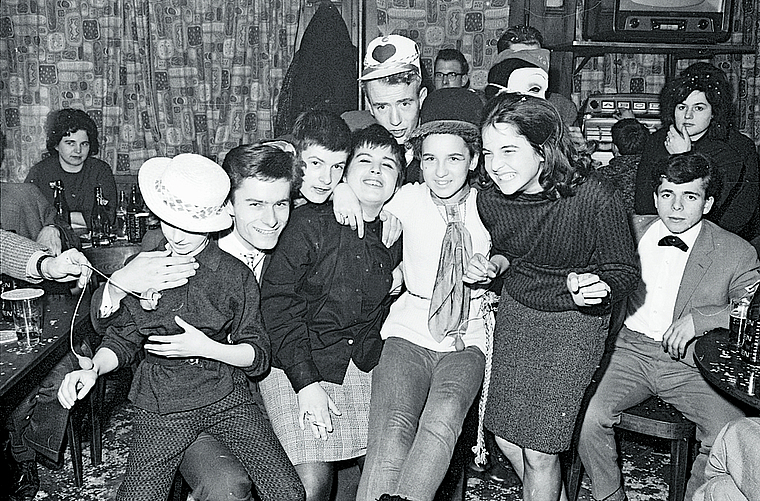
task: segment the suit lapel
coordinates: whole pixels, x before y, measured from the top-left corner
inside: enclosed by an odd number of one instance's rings
[[[713,261],[711,255],[715,248],[712,230],[707,222],[705,221],[696,240],[685,267],[675,305],[673,316],[674,321],[683,316],[685,308],[691,301],[692,296],[699,286]]]

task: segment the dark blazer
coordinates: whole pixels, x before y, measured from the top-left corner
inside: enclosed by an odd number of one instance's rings
[[[697,336],[719,327],[727,328],[729,321],[729,299],[747,294],[745,288],[760,280],[760,264],[755,248],[745,240],[709,221],[703,220],[703,224],[687,262],[679,290],[673,314],[673,321],[692,313]],[[622,326],[628,312],[635,311],[637,298],[642,301],[645,296],[645,286],[643,281],[639,281],[638,289],[626,299],[627,308],[621,308],[614,320],[612,332],[616,335]],[[632,227],[637,244],[652,224],[659,220],[659,216],[633,216]],[[688,352],[684,360],[691,364],[692,357]],[[694,351],[691,344],[688,351]]]

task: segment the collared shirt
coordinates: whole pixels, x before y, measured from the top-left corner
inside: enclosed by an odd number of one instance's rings
[[[662,221],[658,219],[643,235],[638,245],[638,251],[641,262],[641,276],[644,287],[640,287],[630,296],[627,317],[624,324],[631,330],[639,332],[656,341],[662,341],[663,334],[673,322],[673,315],[676,301],[686,264],[702,226],[702,222],[677,236],[689,246],[686,252],[672,246],[659,246],[658,242],[665,236],[672,235]]]
[[[296,392],[311,383],[323,380],[341,385],[351,359],[360,370],[368,372],[377,364],[382,348],[380,329],[388,313],[392,273],[401,260],[401,239],[389,249],[382,242],[382,222],[378,219],[365,223],[365,237],[359,238],[354,230],[336,222],[331,201],[323,204],[307,204],[294,210],[261,281],[261,307],[266,327],[272,341],[274,366],[284,370]]]
[[[219,239],[218,242],[219,248],[237,258],[244,263],[253,271],[258,283],[260,284],[264,261],[267,254],[255,248],[250,249],[242,243],[235,232],[232,231]]]
[[[241,369],[249,376],[261,375],[270,365],[270,341],[264,329],[259,308],[258,288],[252,273],[235,258],[219,249],[215,242],[210,241],[196,257],[199,267],[188,283],[180,287],[164,290],[155,310],[144,310],[134,296],[125,297],[117,313],[106,319],[100,319],[105,330],[102,346],[113,351],[122,366],[130,362],[150,335],[180,335],[184,331],[175,321],[176,315],[219,343],[250,344],[255,352],[253,365]],[[145,360],[137,368],[130,392],[130,399],[137,407],[162,414],[190,410],[206,406],[223,398],[232,391],[235,367],[218,361],[202,358],[171,358],[168,365]]]

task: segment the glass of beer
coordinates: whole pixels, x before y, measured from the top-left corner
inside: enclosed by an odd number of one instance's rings
[[[44,291],[40,289],[28,288],[22,288],[4,292],[1,298],[10,302],[13,314],[13,321],[16,334],[19,353],[27,353],[35,346],[39,344],[41,339],[43,315],[42,298]]]
[[[743,342],[746,329],[748,308],[749,308],[749,298],[744,297],[740,298],[731,298],[730,322],[729,320],[730,340],[733,346],[741,347]]]

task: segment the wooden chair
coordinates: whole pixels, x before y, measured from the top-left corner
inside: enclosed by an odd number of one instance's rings
[[[628,409],[622,413],[620,424],[615,428],[669,440],[671,448],[669,489],[668,501],[684,501],[686,482],[692,458],[691,452],[696,441],[695,435],[696,425],[687,419],[676,409],[671,405],[663,401],[659,397],[653,396],[641,403]],[[571,463],[569,469],[566,487],[569,501],[576,501],[583,473],[583,466],[577,451],[577,441],[574,441]],[[582,415],[578,420],[582,423]]]

